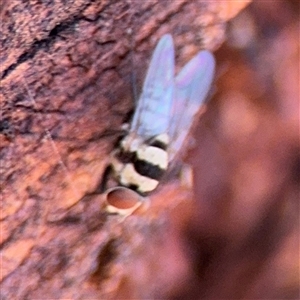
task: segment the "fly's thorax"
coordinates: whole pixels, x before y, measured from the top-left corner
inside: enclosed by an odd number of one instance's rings
[[[129,188],[143,195],[152,191],[156,188],[159,182],[158,180],[150,178],[151,177],[141,175],[135,168],[135,166],[133,163],[129,163],[124,165],[122,171],[118,174],[118,178],[119,182],[121,185]]]
[[[166,133],[161,133],[151,138],[148,142],[149,145],[154,147],[159,148],[166,151],[168,147],[170,142],[170,138],[168,134]]]
[[[162,149],[155,146],[153,146],[143,145],[143,146],[139,148],[136,152],[135,158],[134,161],[135,165],[144,164],[155,166],[161,170],[166,170],[168,165],[168,155],[166,151]]]
[[[121,142],[119,150],[118,149],[114,155],[115,159],[112,164],[116,178],[121,185],[128,187],[142,194],[148,193],[154,190],[157,186],[161,177],[162,177],[168,166],[168,154],[166,150],[168,145],[168,138],[167,134],[160,134],[150,139],[143,143],[142,144],[139,138],[136,142],[132,137],[125,137]]]

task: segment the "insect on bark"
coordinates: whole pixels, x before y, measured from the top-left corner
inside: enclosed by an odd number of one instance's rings
[[[118,182],[118,186],[108,190],[106,196],[106,210],[111,213],[115,213],[126,216],[138,208],[146,200],[144,196],[156,189],[163,175],[182,150],[195,118],[203,105],[214,77],[215,61],[213,54],[205,50],[201,51],[186,64],[175,78],[175,65],[173,40],[171,34],[166,34],[159,41],[154,51],[139,100],[130,126],[127,134],[121,141],[118,148],[112,152],[111,164],[108,169],[112,171],[114,179]]]

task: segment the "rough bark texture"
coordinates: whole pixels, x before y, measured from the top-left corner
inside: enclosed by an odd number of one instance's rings
[[[1,169],[1,299],[103,299],[178,298],[182,299],[211,298],[296,298],[299,271],[295,261],[299,248],[295,223],[299,222],[297,198],[299,187],[298,103],[295,95],[299,95],[296,66],[298,46],[293,41],[297,39],[297,3],[281,1],[271,7],[258,4],[237,17],[230,26],[229,44],[218,52],[217,91],[195,135],[196,146],[189,161],[195,166],[195,203],[191,202],[192,191],[180,187],[176,180],[167,184],[151,197],[152,207],[141,216],[131,216],[123,222],[105,215],[101,209],[104,196],[95,194],[110,152],[119,136],[121,126],[133,108],[132,83],[133,73],[139,90],[153,49],[162,34],[169,32],[174,38],[179,68],[201,48],[216,50],[224,40],[226,21],[234,16],[248,1],[213,2],[209,1],[76,1],[35,2],[4,1],[1,7],[1,94],[0,147]]]

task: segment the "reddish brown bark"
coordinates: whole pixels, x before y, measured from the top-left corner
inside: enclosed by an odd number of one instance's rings
[[[159,298],[165,295],[181,295],[186,298],[200,297],[203,291],[217,299],[223,293],[231,299],[236,291],[243,297],[247,296],[245,289],[238,290],[233,283],[241,276],[251,280],[253,296],[260,295],[259,283],[254,286],[256,276],[250,276],[260,264],[261,255],[249,268],[247,255],[236,261],[232,258],[249,244],[258,252],[249,239],[258,225],[271,231],[270,225],[261,222],[266,216],[273,221],[292,215],[294,186],[292,178],[293,170],[290,166],[296,158],[294,122],[280,126],[283,130],[274,132],[272,128],[280,121],[280,110],[265,102],[253,101],[261,92],[260,81],[245,66],[245,62],[236,62],[233,68],[218,85],[218,97],[208,110],[196,139],[201,141],[203,156],[196,161],[196,186],[198,205],[191,204],[191,192],[178,186],[176,181],[165,186],[152,197],[152,207],[142,216],[132,216],[121,223],[113,218],[107,218],[101,210],[103,195],[91,195],[97,187],[108,160],[108,155],[119,135],[121,124],[128,119],[128,113],[133,109],[132,92],[132,74],[136,73],[138,89],[141,87],[149,59],[157,41],[162,34],[170,32],[174,38],[179,68],[201,48],[216,50],[225,39],[225,22],[238,12],[247,1],[223,3],[202,1],[77,1],[48,4],[29,3],[22,4],[18,1],[5,1],[1,8],[2,29],[1,58],[1,179],[1,274],[3,299],[48,299]],[[214,260],[211,268],[198,268],[196,274],[218,274],[217,264],[221,264],[223,272],[210,290],[195,274],[188,249],[196,250],[201,248],[197,255]],[[248,87],[247,100],[229,101],[222,93],[235,85]],[[189,225],[189,231],[194,233],[189,243],[197,243],[196,247],[183,243],[178,228],[184,227],[191,219],[196,221]],[[258,158],[251,159],[252,150],[249,134],[256,136],[254,144],[260,147]],[[260,189],[274,196],[249,195],[260,184]],[[250,178],[260,178],[259,182],[251,182],[243,189],[250,168]],[[243,213],[244,204],[247,211],[253,208],[249,224]],[[231,218],[237,218],[240,212],[242,222],[230,223]],[[290,243],[296,242],[292,234],[286,236]],[[287,203],[287,211],[281,213],[282,203]],[[224,67],[221,62],[217,73],[219,77]],[[224,274],[228,269],[231,275],[228,281]],[[210,170],[218,165],[218,175]],[[172,224],[166,216],[173,212]],[[228,161],[232,162],[229,169],[223,167]],[[267,252],[266,259],[276,254]],[[193,216],[193,209],[202,212]],[[232,93],[229,99],[236,99],[236,94]],[[279,23],[273,11],[274,23]],[[223,58],[230,52],[225,48]],[[176,210],[170,208],[181,202]],[[258,236],[262,239],[266,236],[259,232]],[[55,144],[49,139],[48,129]],[[259,22],[249,13],[253,22]],[[233,268],[237,262],[242,268]],[[256,137],[258,127],[262,133]],[[249,206],[241,200],[247,198]],[[283,175],[278,176],[284,165]],[[222,282],[229,288],[222,289]],[[214,182],[213,188],[207,177]],[[286,134],[287,127],[292,129]]]

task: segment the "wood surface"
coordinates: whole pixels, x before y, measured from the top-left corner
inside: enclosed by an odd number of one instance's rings
[[[275,109],[263,123],[265,109],[269,105],[246,100],[237,102],[227,100],[225,92],[224,100],[214,101],[203,120],[210,130],[196,135],[208,150],[201,149],[206,164],[197,159],[194,164],[207,171],[207,177],[196,171],[196,198],[209,196],[211,205],[193,204],[191,190],[180,187],[179,180],[174,180],[161,187],[153,197],[151,208],[141,216],[133,216],[123,221],[109,217],[102,210],[104,198],[97,190],[110,153],[119,137],[122,123],[127,122],[134,107],[134,90],[140,91],[150,57],[159,38],[167,32],[173,35],[176,52],[176,65],[179,70],[199,49],[217,50],[226,38],[227,22],[251,1],[132,1],[84,0],[45,2],[33,1],[21,2],[12,0],[1,3],[1,91],[0,148],[1,170],[0,174],[1,206],[1,299],[137,299],[169,297],[202,298],[199,288],[215,299],[224,294],[232,298],[236,288],[233,283],[242,273],[246,279],[252,269],[243,265],[244,256],[238,263],[248,270],[240,273],[230,265],[230,284],[222,290],[222,278],[213,283],[213,291],[193,275],[198,261],[192,254],[203,244],[202,255],[215,260],[209,274],[218,273],[216,264],[220,263],[224,271],[233,254],[253,246],[249,235],[257,233],[261,241],[265,235],[253,229],[257,227],[267,228],[279,218],[285,220],[294,208],[294,201],[284,207],[281,199],[294,192],[291,177],[294,169],[287,167],[281,176],[277,176],[281,167],[297,161],[293,121],[283,128],[292,128],[287,136],[285,130],[272,131],[272,126],[278,123],[280,113]],[[227,77],[226,86],[238,82],[248,83],[251,99],[257,98],[261,90],[251,89],[260,81],[249,81],[250,76],[237,57],[235,71],[229,76],[223,63],[217,71],[217,80],[225,72]],[[243,136],[256,132],[257,125],[264,129],[254,142],[261,148],[259,159],[251,160],[252,149]],[[228,226],[220,224],[238,216],[246,204],[235,200],[246,197],[251,204],[247,209],[253,218]],[[223,154],[229,152],[238,155],[237,162],[229,164],[230,176],[226,175],[223,167],[217,172],[211,172],[210,153],[222,167],[234,158]],[[257,181],[249,182],[245,173],[245,165],[259,174]],[[249,190],[264,182],[259,190],[262,194],[249,196]],[[198,246],[183,243],[190,234],[194,235]],[[210,249],[224,247],[227,242],[232,246],[220,254]],[[229,130],[232,121],[231,116],[239,126],[237,131]],[[254,250],[255,267],[263,258]],[[192,223],[193,210],[197,209],[201,208]],[[220,82],[216,95],[225,90]],[[237,190],[236,186],[242,186],[249,183],[244,190]],[[216,120],[222,120],[227,126],[222,127]],[[262,191],[270,192],[273,196],[266,197]],[[221,197],[227,200],[223,203],[216,201]],[[234,145],[235,149],[228,151],[228,145]],[[217,216],[221,223],[211,222]],[[248,119],[244,120],[240,112],[244,112]],[[260,169],[262,162],[266,162],[265,169]],[[198,157],[196,149],[190,156]],[[215,182],[213,189],[208,178]],[[245,297],[241,289],[237,294]],[[218,128],[215,133],[211,126]],[[281,222],[276,228],[282,229]]]

